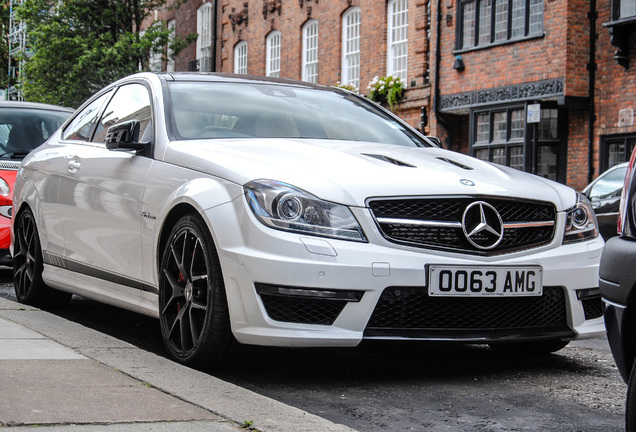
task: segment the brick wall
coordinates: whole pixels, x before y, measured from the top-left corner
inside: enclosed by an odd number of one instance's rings
[[[458,0],[409,0],[409,68],[406,98],[398,107],[397,113],[415,127],[419,127],[421,107],[425,109],[430,124],[424,131],[447,140],[449,134],[436,120],[432,107],[432,84],[434,77],[438,4],[441,12],[441,49],[438,84],[443,95],[560,78],[564,78],[564,94],[569,97],[588,98],[588,70],[590,39],[589,0],[544,0],[544,36],[528,40],[471,51],[460,51],[466,67],[461,73],[454,69],[458,8]],[[319,84],[334,85],[341,79],[342,14],[353,6],[361,8],[361,94],[367,93],[367,84],[375,75],[386,75],[387,1],[357,0],[318,1],[314,0],[249,2],[246,10],[244,0],[219,0],[218,15],[217,71],[232,72],[234,64],[234,47],[238,41],[248,41],[248,73],[265,75],[265,38],[270,31],[277,30],[282,32],[282,78],[301,79],[302,26],[308,19],[317,19],[319,23]],[[628,44],[632,56],[629,69],[616,64],[608,29],[602,25],[610,20],[610,0],[597,0],[599,14],[595,31],[597,72],[594,97],[596,120],[593,126],[593,155],[594,175],[598,175],[600,143],[603,137],[636,133],[636,126],[619,126],[619,113],[624,109],[636,111],[636,36],[631,34]],[[589,146],[588,134],[590,113],[583,107],[567,110],[568,131],[567,142],[567,184],[580,189],[587,183]],[[159,12],[158,18],[177,20],[177,32],[183,36],[196,32],[196,12],[203,0],[188,0],[175,10],[165,9]],[[465,115],[448,117],[454,150],[468,152],[468,119]],[[176,58],[175,71],[186,70],[189,61],[196,59],[196,45],[192,44]],[[231,16],[248,19],[233,24]],[[431,14],[428,18],[429,2]]]
[[[618,64],[614,59],[615,47],[611,45],[609,30],[601,25],[611,21],[609,5],[603,9],[599,8],[599,16],[597,28],[597,80],[595,88],[596,113],[597,119],[595,126],[595,137],[598,154],[598,145],[602,136],[626,134],[636,134],[636,126],[619,125],[619,114],[621,110],[627,110],[631,109],[636,113],[636,31],[633,31],[626,41],[629,48],[629,62],[628,69]],[[632,119],[636,123],[636,119]]]
[[[385,1],[359,0],[320,1],[309,0],[277,2],[273,0],[261,3],[249,3],[247,10],[248,21],[233,26],[231,16],[245,11],[244,2],[240,0],[222,0],[220,18],[223,38],[220,47],[219,71],[234,72],[234,48],[239,41],[246,41],[248,45],[248,74],[264,75],[266,71],[266,37],[273,30],[280,31],[282,36],[282,52],[281,77],[300,80],[302,76],[302,27],[311,18],[319,21],[319,60],[318,83],[325,85],[336,85],[341,79],[342,47],[342,16],[351,7],[359,7],[361,11],[360,82],[360,94],[368,94],[367,85],[376,76],[386,75],[387,8]],[[429,105],[427,18],[427,1],[410,0],[409,5],[409,59],[406,98],[396,112],[416,128],[420,126],[420,107]]]

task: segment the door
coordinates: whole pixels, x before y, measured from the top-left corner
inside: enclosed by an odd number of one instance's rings
[[[118,88],[97,122],[92,140],[71,147],[71,151],[66,156],[66,170],[60,180],[59,191],[60,211],[65,240],[65,257],[70,270],[119,284],[123,290],[142,289],[141,215],[144,184],[153,161],[150,157],[137,154],[133,151],[113,151],[107,149],[104,142],[108,128],[121,122],[135,119],[141,122],[141,137],[150,140],[152,131],[150,95],[147,88],[141,84],[125,84]]]

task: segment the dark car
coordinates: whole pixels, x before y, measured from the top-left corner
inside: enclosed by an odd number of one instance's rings
[[[617,235],[617,221],[619,209],[620,199],[628,163],[626,162],[613,166],[604,172],[587,186],[581,192],[589,198],[596,215],[599,226],[599,230],[604,239],[607,240]]]
[[[606,244],[603,251],[599,272],[600,288],[605,305],[604,315],[608,339],[618,370],[628,386],[626,409],[626,423],[628,431],[636,429],[636,284],[636,176],[634,176],[634,167],[636,163],[636,152],[633,152],[627,168],[619,212],[618,227],[619,235],[610,239]]]
[[[12,261],[9,248],[11,242],[10,235],[10,229],[13,189],[17,171],[22,159],[32,150],[41,144],[60,127],[73,112],[71,109],[45,104],[17,101],[0,101],[0,266],[12,266]]]

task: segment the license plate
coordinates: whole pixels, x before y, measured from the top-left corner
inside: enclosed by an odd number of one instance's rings
[[[511,267],[489,266],[464,266],[430,265],[428,273],[428,291],[430,296],[466,296],[470,297],[491,296],[511,297],[516,296],[542,296],[542,266],[521,266]]]

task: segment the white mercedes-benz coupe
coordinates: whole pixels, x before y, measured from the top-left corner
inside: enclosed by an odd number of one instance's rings
[[[75,294],[158,318],[166,347],[174,360],[201,368],[230,363],[243,344],[296,347],[356,346],[363,340],[423,340],[489,344],[493,348],[529,352],[555,352],[572,340],[604,332],[597,272],[603,243],[589,202],[571,187],[441,148],[388,111],[352,92],[293,81],[217,74],[140,73],[115,82],[87,101],[48,141],[24,158],[15,186],[12,233],[15,289],[19,302],[44,307],[61,307]]]

